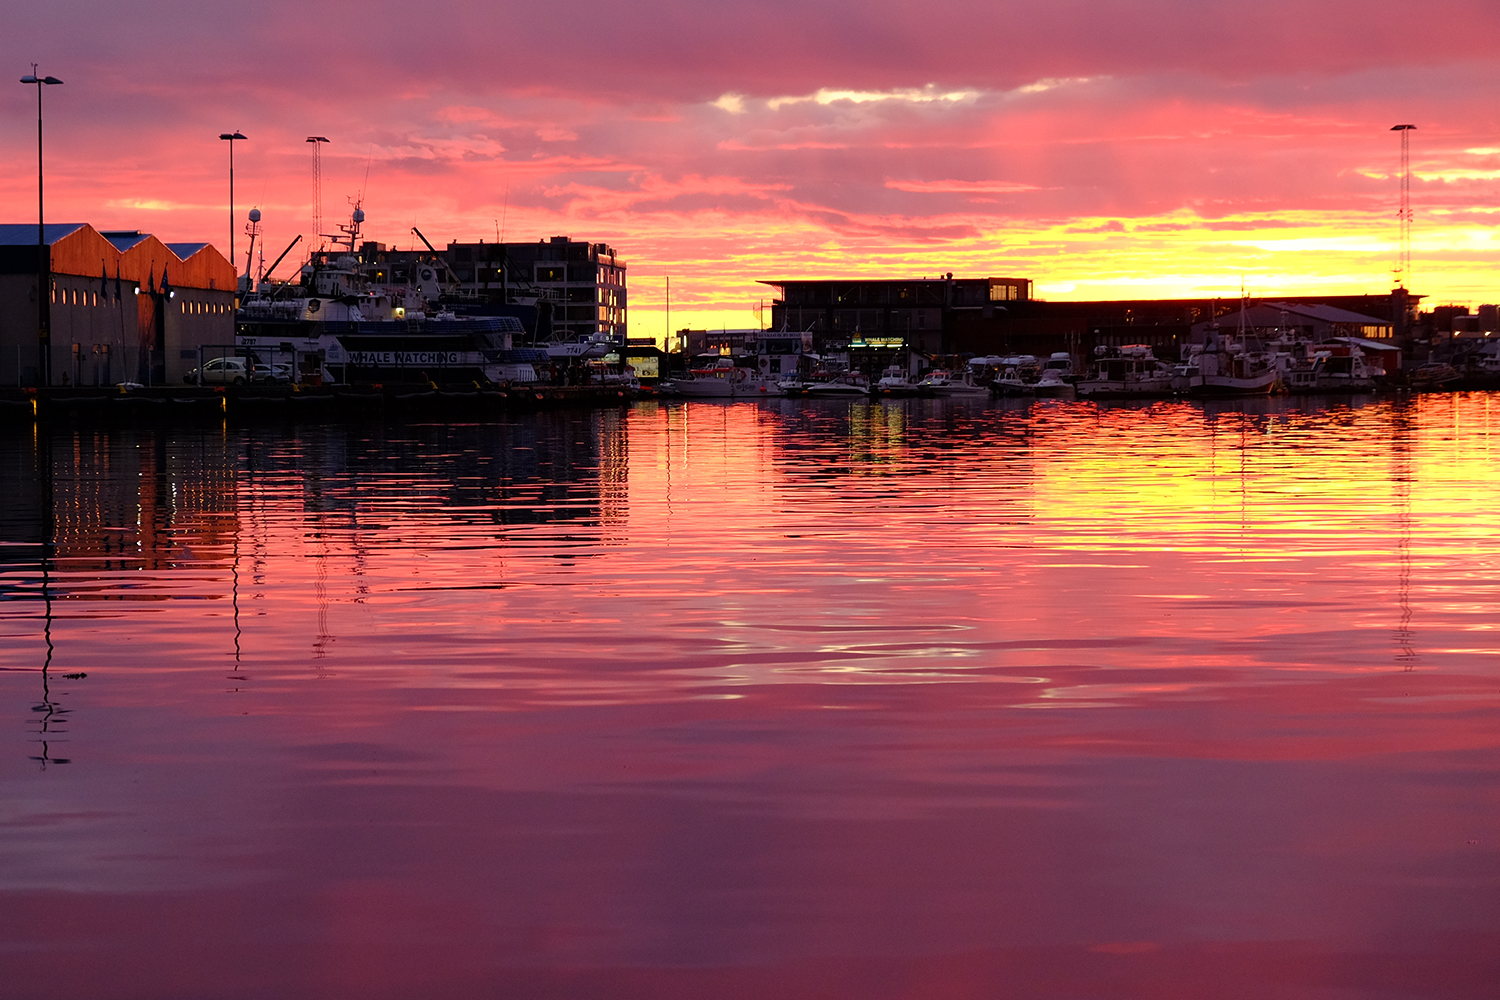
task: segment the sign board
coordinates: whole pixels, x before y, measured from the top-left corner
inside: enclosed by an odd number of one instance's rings
[[[480,351],[359,351],[351,350],[346,352],[346,363],[355,367],[416,368],[470,367],[485,365],[486,360]]]

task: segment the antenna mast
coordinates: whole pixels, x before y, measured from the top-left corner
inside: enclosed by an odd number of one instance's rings
[[[305,140],[313,145],[313,178],[314,190],[313,213],[313,229],[314,239],[322,240],[322,220],[321,197],[322,185],[321,162],[321,145],[330,142],[328,138],[320,136],[310,136]]]
[[[1390,129],[1401,133],[1400,209],[1398,214],[1400,227],[1398,255],[1395,269],[1398,287],[1405,288],[1410,275],[1410,268],[1412,211],[1410,201],[1411,180],[1409,146],[1409,133],[1417,127],[1411,124],[1399,124]]]

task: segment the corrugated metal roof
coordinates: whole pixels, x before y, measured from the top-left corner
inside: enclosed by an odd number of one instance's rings
[[[1283,309],[1290,313],[1308,316],[1324,322],[1367,325],[1392,325],[1390,320],[1372,317],[1327,305],[1309,305],[1275,302],[1267,302],[1263,304],[1269,308]]]
[[[192,243],[169,243],[165,244],[171,251],[184,261],[210,245],[205,242],[194,242]]]
[[[1348,336],[1337,336],[1329,339],[1333,341],[1348,343],[1367,349],[1386,351],[1400,351],[1399,347],[1388,342],[1373,341],[1368,339]]]
[[[0,224],[0,245],[7,246],[37,245],[37,227],[35,223],[21,223],[19,224]],[[86,223],[45,223],[43,236],[45,244],[50,245],[86,226]]]

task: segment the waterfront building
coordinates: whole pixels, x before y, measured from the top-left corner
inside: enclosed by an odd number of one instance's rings
[[[952,274],[912,279],[778,279],[761,281],[779,292],[772,304],[771,330],[810,333],[821,352],[867,349],[892,351],[913,350],[924,354],[947,353],[963,321],[990,322],[1031,300],[1031,280],[1023,278],[992,277],[955,279]]]
[[[127,381],[155,384],[180,381],[186,372],[198,366],[200,348],[234,344],[235,269],[213,246],[205,243],[167,243],[139,231],[100,231],[85,223],[47,223],[39,255],[36,224],[0,224],[0,383],[15,385],[104,385]],[[51,336],[41,337],[44,319]]]
[[[1054,302],[1036,299],[1030,279],[1001,277],[957,278],[947,274],[930,279],[766,279],[779,293],[772,303],[772,330],[808,332],[818,353],[848,358],[851,365],[867,371],[902,361],[913,352],[925,355],[1049,354],[1065,350],[1081,362],[1098,346],[1148,345],[1161,357],[1175,357],[1192,336],[1194,326],[1239,312],[1240,299],[1134,299]],[[1422,297],[1399,287],[1384,295],[1280,296],[1256,300],[1255,307],[1296,312],[1300,324],[1319,330],[1319,335],[1347,335],[1375,341],[1403,339],[1416,330],[1416,309]]]
[[[356,265],[367,282],[374,286],[409,285],[433,300],[491,314],[515,316],[538,342],[572,341],[601,335],[623,343],[627,335],[627,264],[609,244],[574,240],[565,235],[530,243],[450,242],[444,249],[398,250],[371,240],[360,244]],[[332,266],[348,249],[320,249],[314,255],[316,265]]]

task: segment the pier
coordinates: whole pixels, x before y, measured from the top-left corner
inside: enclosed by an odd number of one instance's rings
[[[556,408],[621,406],[637,396],[632,390],[602,386],[556,386],[542,384],[521,386],[402,385],[398,386],[319,386],[258,385],[217,387],[167,386],[133,388],[101,387],[0,388],[0,421],[68,421],[114,423],[225,420],[236,422],[288,420],[328,421],[390,417],[397,418],[486,419],[514,413]]]

